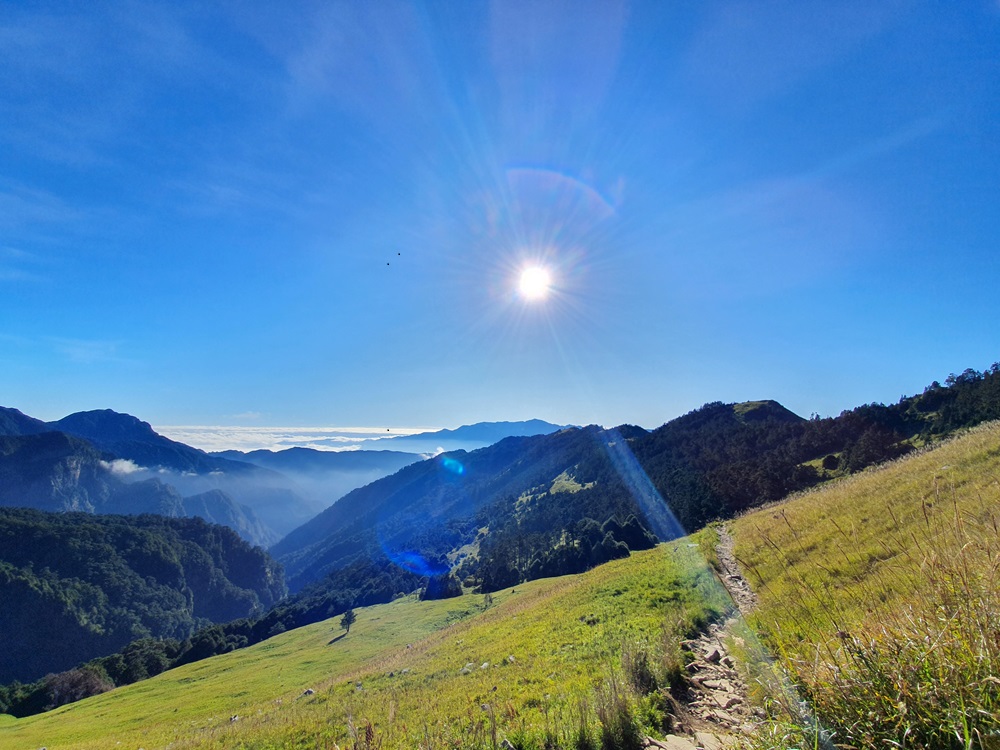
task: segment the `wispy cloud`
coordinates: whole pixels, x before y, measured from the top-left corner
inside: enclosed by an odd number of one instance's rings
[[[83,364],[92,364],[100,362],[125,362],[123,358],[119,356],[118,351],[121,342],[118,341],[49,337],[48,340],[55,350],[72,362]]]
[[[700,278],[698,291],[682,289],[711,299],[724,295],[730,299],[764,296],[806,284],[857,262],[877,235],[878,226],[860,199],[836,185],[808,176],[786,176],[751,181],[679,206],[664,216],[663,235],[677,251],[671,258],[671,272],[679,287],[683,279]],[[768,274],[760,274],[762,268],[770,269]]]
[[[0,185],[0,228],[9,230],[35,225],[70,222],[80,217],[80,212],[69,206],[58,197],[50,193],[25,186],[7,183]]]
[[[35,344],[32,340],[24,336],[16,335],[4,332],[0,332],[0,343],[5,343],[13,346],[26,347]]]
[[[101,460],[100,464],[104,469],[117,476],[129,476],[147,470],[129,459],[115,459],[109,462]]]
[[[303,39],[285,52],[289,102],[294,109],[306,110],[331,97],[339,106],[365,117],[372,125],[394,127],[400,116],[420,116],[431,101],[440,101],[443,93],[436,85],[438,77],[434,75],[433,56],[419,13],[406,4],[327,4],[312,18]],[[371,91],[380,91],[379,96],[371,97]]]
[[[46,278],[37,271],[43,259],[36,255],[17,248],[6,246],[0,246],[0,282],[6,281],[17,282],[24,281],[33,282],[41,281]]]
[[[211,86],[221,85],[219,78],[231,79],[233,75],[223,69],[222,59],[197,41],[189,29],[215,11],[181,11],[161,3],[133,2],[109,6],[65,7],[54,13],[13,10],[0,19],[0,66],[11,73],[0,80],[0,95],[5,95],[6,116],[0,126],[0,139],[32,151],[32,155],[55,162],[76,165],[118,161],[117,150],[123,141],[132,140],[159,116],[159,108],[150,108],[148,98],[155,87],[182,81]]]
[[[818,9],[809,4],[783,3],[761,3],[746,5],[721,2],[706,14],[706,21],[687,51],[685,69],[687,76],[720,107],[743,109],[789,89],[889,26],[900,10],[892,5],[862,2],[826,3]]]

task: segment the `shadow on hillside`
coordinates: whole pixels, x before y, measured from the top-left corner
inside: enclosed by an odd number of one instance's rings
[[[331,645],[342,639],[346,636],[346,632],[335,637],[331,640],[329,641],[327,645]]]

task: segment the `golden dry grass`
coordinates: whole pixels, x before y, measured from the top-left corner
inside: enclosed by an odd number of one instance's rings
[[[935,448],[744,516],[732,524],[737,554],[761,599],[754,623],[796,681],[834,740],[849,747],[988,748],[1000,726],[1000,591],[1000,425],[993,422]],[[797,707],[785,704],[786,718],[795,718]],[[799,743],[804,735],[791,731],[789,743]],[[771,737],[771,746],[784,746]]]

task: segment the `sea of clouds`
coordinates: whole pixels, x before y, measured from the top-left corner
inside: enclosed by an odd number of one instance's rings
[[[373,440],[379,440],[378,449],[391,449],[391,442],[382,439],[410,435],[436,429],[430,428],[342,427],[278,427],[256,426],[190,426],[154,426],[155,431],[166,437],[209,452],[231,450],[247,452],[260,449],[279,451],[294,447],[302,447],[330,451],[364,450]]]

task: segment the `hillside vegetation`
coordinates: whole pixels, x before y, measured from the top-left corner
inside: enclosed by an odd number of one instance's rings
[[[1000,578],[1000,422],[977,428],[941,446],[747,515],[732,524],[737,554],[761,600],[754,622],[806,697],[831,740],[842,747],[990,748],[1000,727]],[[808,724],[791,695],[780,690],[768,696],[776,718],[785,720],[763,744],[773,747],[798,747],[803,738],[790,724]]]
[[[156,516],[98,516],[81,513],[49,513],[27,509],[0,508],[0,629],[8,645],[0,651],[0,681],[37,679],[47,673],[67,669],[84,660],[110,653],[135,640],[150,637],[184,639],[201,625],[262,613],[283,596],[284,586],[280,568],[261,549],[251,547],[228,528],[211,525],[199,519],[172,519]]]
[[[146,681],[29,718],[0,723],[0,745],[83,749],[107,747],[120,740],[124,746],[188,748],[445,747],[495,747],[498,739],[509,738],[518,745],[596,747],[601,740],[599,714],[607,730],[636,738],[664,720],[670,682],[680,668],[678,640],[721,614],[727,600],[695,549],[680,543],[639,553],[580,575],[540,580],[486,596],[472,595],[441,601],[418,601],[414,596],[356,611],[357,621],[346,636],[334,619],[275,636],[262,644],[179,668]],[[630,687],[630,677],[645,676],[642,691]]]
[[[281,540],[270,551],[286,566],[292,591],[316,584],[336,590],[339,573],[362,560],[394,559],[418,573],[441,568],[436,562],[449,557],[457,574],[468,584],[491,590],[542,576],[576,572],[615,556],[611,547],[618,541],[633,549],[645,547],[640,537],[648,530],[664,541],[708,523],[897,457],[960,428],[1000,417],[1000,367],[999,363],[983,373],[971,369],[890,405],[868,404],[828,419],[802,419],[772,400],[737,404],[709,403],[650,432],[637,427],[565,429],[551,435],[507,439],[480,451],[448,453],[407,467],[393,475],[356,490]],[[681,525],[658,524],[647,503],[638,502],[645,495],[664,498]],[[586,522],[624,526],[633,515],[640,528],[622,535],[614,527],[597,534]],[[611,530],[606,551],[591,553]]]

